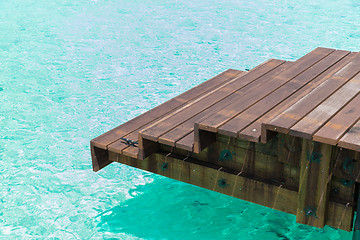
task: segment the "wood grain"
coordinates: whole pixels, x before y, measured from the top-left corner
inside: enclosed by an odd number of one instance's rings
[[[287,133],[289,132],[291,127],[295,124],[308,113],[321,103],[333,93],[337,90],[353,77],[358,71],[357,64],[360,64],[360,58],[359,54],[355,54],[358,56],[350,61],[347,65],[340,69],[332,76],[323,82],[310,92],[309,92],[291,106],[290,106],[271,120],[270,122],[266,123],[266,129],[269,130],[274,131],[276,127],[276,132]]]
[[[226,134],[231,134],[238,137],[241,131],[262,116],[282,102],[287,100],[293,94],[297,92],[297,91],[301,91],[304,86],[318,76],[323,72],[330,68],[336,63],[343,58],[348,54],[348,52],[342,51],[335,51],[320,61],[313,65],[308,69],[298,75],[276,90],[259,101],[255,104],[226,123],[219,128],[219,133]]]
[[[204,121],[197,123],[199,125],[199,129],[207,130],[208,131],[217,132],[220,127],[228,122],[233,118],[246,109],[264,98],[265,97],[275,91],[295,77],[318,62],[325,58],[334,51],[333,50],[327,49],[317,49],[294,62],[294,64],[288,69],[278,75],[264,84],[259,88],[247,94],[247,96],[234,102],[226,107],[222,110],[207,118]],[[226,134],[237,136],[237,132],[228,131]],[[334,57],[330,55],[330,60]],[[335,56],[338,54],[337,52]]]
[[[360,116],[360,96],[359,94],[354,98],[342,109],[335,115],[322,127],[313,135],[313,140],[316,141],[326,143],[332,145],[336,145],[340,139],[347,131],[349,129],[359,120]]]
[[[230,104],[239,99],[249,99],[251,102],[251,96],[247,97],[247,93],[251,92],[263,84],[267,84],[268,80],[277,75],[291,66],[292,62],[287,62],[282,64],[266,74],[250,83],[232,94],[222,99],[203,111],[199,113],[188,119],[171,130],[160,136],[158,142],[169,145],[174,146],[177,141],[187,135],[194,130],[194,126],[195,122],[200,122],[206,119],[210,116],[220,111]]]
[[[341,147],[353,150],[359,152],[360,152],[360,121],[358,121],[355,125],[351,127],[343,137],[339,140],[338,145],[340,147]]]
[[[153,141],[157,141],[160,136],[177,126],[188,119],[210,107],[217,102],[223,99],[265,74],[284,63],[284,61],[278,60],[271,60],[257,69],[256,71],[251,71],[244,75],[238,78],[233,79],[216,88],[215,88],[193,101],[183,106],[179,109],[163,117],[149,126],[141,130],[140,133],[142,137]]]
[[[246,72],[230,69],[226,71],[183,93],[176,97],[171,99],[160,105],[146,112],[123,124],[91,140],[92,144],[98,148],[107,149],[107,146],[112,143],[132,132],[138,130],[145,125],[160,118],[165,115],[166,115],[200,96],[230,80],[238,76],[240,76],[247,73]]]
[[[320,128],[334,115],[339,111],[353,98],[360,92],[360,74],[358,74],[330,96],[313,110],[304,117],[289,130],[291,135],[309,139],[311,139],[313,134]]]

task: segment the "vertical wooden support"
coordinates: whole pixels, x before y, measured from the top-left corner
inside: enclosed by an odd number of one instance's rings
[[[256,155],[255,150],[255,143],[253,142],[249,142],[248,145],[248,147],[245,154],[244,170],[243,170],[250,178],[254,176],[255,172],[255,159]]]
[[[329,194],[331,176],[330,173],[330,167],[332,147],[329,145],[311,141],[312,140],[302,139],[302,150],[300,162],[300,177],[298,197],[297,214],[296,222],[321,228],[323,228],[325,224],[326,211]]]
[[[159,150],[159,146],[160,147],[158,142],[156,142],[143,138],[143,137],[140,131],[138,138],[139,153],[138,158],[141,160],[143,160]]]
[[[108,151],[94,146],[94,145],[91,141],[90,144],[92,161],[93,171],[97,172],[111,163],[112,163],[111,159],[110,161],[108,155]]]
[[[199,153],[209,146],[215,142],[216,142],[216,133],[211,132],[204,130],[199,129],[199,125],[200,124],[196,123],[194,125],[194,151],[195,153]]]

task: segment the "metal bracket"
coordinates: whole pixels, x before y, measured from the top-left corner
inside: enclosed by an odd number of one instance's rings
[[[161,167],[164,172],[168,167],[168,163],[166,162],[164,162]]]
[[[121,142],[126,145],[132,147],[138,147],[138,142],[133,140],[122,137],[122,138],[119,139],[122,140]]]
[[[219,180],[218,181],[218,185],[223,188],[227,187],[229,184],[227,184],[226,179],[222,178]]]
[[[231,161],[233,158],[232,153],[228,150],[225,150],[221,151],[219,158],[219,161]],[[233,153],[234,155],[234,152]]]
[[[308,206],[306,207],[305,207],[303,211],[304,211],[306,217],[308,217],[312,216],[316,218],[318,218],[316,214],[317,208],[316,208],[312,206]]]

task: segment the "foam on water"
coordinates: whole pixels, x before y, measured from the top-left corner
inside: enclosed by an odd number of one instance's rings
[[[294,60],[318,46],[360,51],[360,4],[357,0],[281,1],[239,1],[139,0],[56,0],[52,1],[38,0],[0,0],[0,235],[1,239],[215,239],[350,239],[352,234],[327,227],[318,229],[296,224],[294,216],[121,165],[114,163],[98,173],[92,173],[89,149],[89,140],[143,112],[229,68],[241,69],[251,68],[270,58]]]

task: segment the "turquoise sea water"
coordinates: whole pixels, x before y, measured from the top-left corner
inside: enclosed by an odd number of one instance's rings
[[[0,239],[263,239],[351,239],[351,233],[330,228],[318,229],[296,224],[294,216],[118,164],[113,164],[98,173],[92,172],[89,145],[91,139],[223,71],[229,68],[241,69],[251,68],[270,58],[294,60],[318,46],[360,51],[360,4],[358,0],[280,1],[253,0],[249,1],[129,0],[10,0],[0,0]]]

